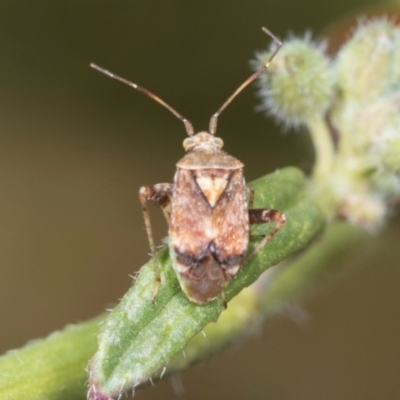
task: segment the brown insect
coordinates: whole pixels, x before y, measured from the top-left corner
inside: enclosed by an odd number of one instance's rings
[[[280,229],[286,221],[283,212],[270,209],[252,209],[254,193],[245,183],[242,162],[222,151],[223,140],[215,136],[218,117],[238,94],[266,70],[282,44],[268,29],[262,28],[276,43],[277,47],[266,64],[261,67],[241,85],[234,92],[211,118],[208,132],[200,132],[196,134],[191,123],[160,98],[151,92],[94,64],[91,67],[142,92],[165,107],[184,123],[188,137],[183,141],[183,146],[187,153],[177,164],[177,169],[173,183],[163,183],[140,187],[139,194],[145,224],[157,278],[157,284],[154,293],[155,299],[161,280],[147,205],[148,200],[161,207],[166,217],[169,228],[169,245],[172,262],[182,289],[190,300],[198,304],[205,304],[219,296],[228,282],[238,271],[244,263],[256,255]],[[250,225],[268,223],[276,220],[275,228],[264,237],[252,253],[246,257],[250,233]]]

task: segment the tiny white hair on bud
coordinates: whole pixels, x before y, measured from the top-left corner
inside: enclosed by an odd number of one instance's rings
[[[162,379],[165,373],[167,368],[165,367],[164,366],[160,374],[160,379]]]

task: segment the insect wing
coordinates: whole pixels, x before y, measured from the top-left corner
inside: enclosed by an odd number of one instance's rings
[[[237,272],[247,249],[249,220],[247,207],[245,186],[242,169],[233,170],[213,169],[193,170],[178,168],[175,177],[170,228],[170,250],[182,289],[191,300],[201,304],[210,301],[221,293],[227,281]]]

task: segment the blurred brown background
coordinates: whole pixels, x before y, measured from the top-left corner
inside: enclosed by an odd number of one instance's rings
[[[183,125],[160,106],[129,88],[90,69],[89,62],[95,62],[154,91],[194,123],[196,129],[206,129],[211,115],[249,74],[248,62],[256,49],[263,49],[270,41],[259,29],[264,25],[283,39],[289,31],[302,34],[309,28],[317,34],[348,12],[370,4],[364,0],[308,1],[283,0],[217,1],[160,1],[15,0],[0,2],[0,351],[15,348],[34,338],[43,337],[66,324],[88,319],[116,302],[132,283],[129,277],[148,257],[148,246],[137,195],[140,185],[172,181],[175,163],[183,154],[182,142],[185,137]],[[397,216],[365,253],[348,259],[349,266],[359,264],[332,285],[317,292],[305,303],[311,319],[302,326],[285,317],[280,317],[268,323],[258,337],[183,374],[184,399],[222,398],[237,399],[400,399],[400,298],[399,243],[400,221]],[[245,163],[248,181],[285,165],[295,165],[309,171],[312,164],[312,150],[307,135],[298,133],[282,134],[274,123],[252,109],[257,104],[254,87],[247,90],[220,116],[218,134],[226,143],[225,149]],[[137,393],[139,399],[176,398],[170,382],[166,381],[151,389]],[[166,226],[160,211],[151,209],[159,240],[165,234]]]

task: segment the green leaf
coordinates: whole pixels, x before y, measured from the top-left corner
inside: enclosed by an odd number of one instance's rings
[[[136,282],[101,326],[99,337],[99,349],[90,365],[90,382],[92,398],[101,399],[111,398],[150,379],[158,371],[162,370],[184,347],[192,337],[211,322],[216,321],[224,308],[224,301],[219,298],[205,305],[197,305],[188,300],[180,288],[165,247],[158,254],[162,280],[156,303],[152,302],[155,277],[153,265],[151,261],[142,268]],[[286,211],[287,223],[263,250],[246,265],[240,271],[224,290],[225,299],[229,301],[244,288],[254,282],[263,271],[305,246],[324,226],[324,217],[317,205],[305,196],[307,182],[302,172],[294,168],[285,168],[253,182],[251,186],[256,190],[255,207],[272,208]],[[249,251],[257,244],[257,240],[252,240]]]
[[[84,370],[87,366],[87,361],[96,351],[95,337],[99,323],[105,316],[101,316],[79,325],[65,327],[63,331],[55,332],[45,339],[36,341],[19,350],[11,351],[0,358],[0,400],[18,400],[22,399],[37,400],[71,400],[77,398],[82,398],[86,381]]]

